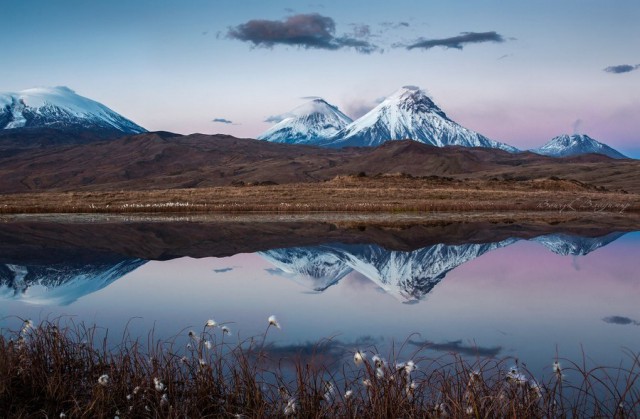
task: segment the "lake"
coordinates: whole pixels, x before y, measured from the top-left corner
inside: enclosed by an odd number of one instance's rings
[[[623,351],[640,349],[640,281],[637,258],[640,250],[640,232],[581,226],[499,225],[442,223],[420,224],[410,218],[397,226],[378,220],[374,223],[348,217],[332,221],[314,221],[264,216],[256,220],[242,217],[215,221],[175,220],[85,219],[73,222],[34,219],[10,220],[0,224],[0,327],[19,328],[20,318],[35,320],[69,318],[109,329],[115,343],[126,326],[132,335],[145,338],[152,327],[156,339],[168,339],[192,328],[199,330],[208,318],[227,325],[232,331],[230,339],[241,339],[264,332],[267,316],[275,314],[283,327],[268,334],[274,351],[288,354],[311,348],[321,339],[332,338],[329,348],[336,357],[347,356],[357,349],[373,348],[385,354],[394,342],[408,358],[420,347],[428,357],[455,351],[465,357],[514,357],[537,375],[548,376],[555,357],[582,362],[583,350],[590,364],[615,365],[628,358]]]

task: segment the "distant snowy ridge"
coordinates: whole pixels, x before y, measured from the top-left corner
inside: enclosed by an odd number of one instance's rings
[[[58,86],[56,87],[42,87],[29,89],[18,92],[12,92],[0,93],[0,129],[40,128],[77,129],[119,131],[125,134],[139,134],[147,131],[143,128],[98,102],[79,95],[67,87]]]
[[[329,109],[337,111],[336,107],[322,101],[323,105],[319,112],[314,106],[306,104],[291,112],[292,116],[282,121],[257,138],[267,141],[317,145],[338,148],[350,146],[377,146],[391,140],[403,140],[408,139],[440,147],[449,146],[482,147],[501,149],[511,152],[518,152],[516,148],[490,139],[461,126],[449,118],[428,96],[423,90],[413,86],[405,86],[394,93],[369,112],[355,121],[351,121],[348,117],[340,112],[340,117],[336,117]],[[322,125],[317,115],[323,115],[322,121],[327,120],[331,121],[325,130],[319,129]]]
[[[544,145],[531,151],[538,154],[554,157],[564,157],[575,156],[592,153],[605,155],[615,159],[626,159],[628,157],[607,145],[596,140],[586,135],[581,134],[567,135],[566,134],[555,137]]]
[[[284,115],[282,120],[258,137],[258,139],[278,143],[315,144],[333,136],[353,121],[336,107],[328,103],[324,99],[317,98],[306,103],[296,108]]]

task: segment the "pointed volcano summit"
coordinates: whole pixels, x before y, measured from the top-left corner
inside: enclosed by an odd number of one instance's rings
[[[257,138],[262,140],[279,143],[306,144],[315,144],[328,138],[332,137],[343,128],[352,122],[350,118],[340,111],[337,107],[332,105],[320,98],[316,98],[296,108],[284,115],[282,120]]]
[[[449,118],[432,100],[424,91],[414,86],[405,86],[394,93],[369,112],[343,129],[322,145],[333,147],[358,146],[377,146],[387,141],[409,139],[438,147],[451,146],[479,147],[496,148],[512,152],[519,151],[514,147],[491,140],[475,132],[461,126]]]
[[[566,157],[592,153],[605,155],[615,159],[624,159],[629,158],[611,147],[592,138],[587,135],[582,134],[564,135],[555,137],[543,146],[536,149],[532,149],[531,151],[538,154],[554,157]]]
[[[146,130],[100,103],[77,94],[67,87],[59,86],[55,87],[42,87],[29,89],[18,92],[0,93],[0,130],[28,128],[53,128],[63,130],[84,130],[110,132],[125,134],[137,134],[146,132]]]

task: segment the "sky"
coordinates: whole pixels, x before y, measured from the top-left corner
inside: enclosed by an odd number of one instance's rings
[[[363,0],[348,1],[136,0],[87,1],[83,0],[23,0],[3,3],[0,24],[5,35],[1,39],[0,91],[14,92],[32,87],[64,85],[106,105],[149,130],[164,130],[181,133],[224,133],[242,137],[255,137],[270,127],[269,117],[287,112],[312,96],[320,96],[355,119],[403,85],[421,86],[453,120],[488,137],[523,149],[537,147],[559,134],[585,133],[633,157],[640,157],[640,4],[637,0],[596,0],[485,1]]]

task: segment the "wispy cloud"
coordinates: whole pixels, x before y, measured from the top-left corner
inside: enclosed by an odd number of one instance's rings
[[[634,325],[639,326],[640,322],[639,322],[628,317],[620,316],[614,315],[616,316],[611,316],[603,318],[602,320],[606,323],[620,325]]]
[[[635,65],[623,64],[622,65],[618,65],[606,67],[603,71],[610,73],[617,74],[627,73],[633,71],[634,71],[640,68],[640,64]]]
[[[231,267],[229,267],[225,268],[213,269],[213,272],[218,273],[222,273],[231,271],[235,268]]]
[[[359,39],[352,36],[335,36],[335,21],[330,17],[313,13],[311,14],[299,14],[288,17],[282,21],[268,20],[252,20],[229,29],[227,34],[229,38],[251,43],[257,47],[271,48],[277,45],[286,45],[309,49],[337,50],[345,48],[352,48],[360,53],[367,54],[380,50],[377,46],[364,39]]]
[[[370,101],[359,99],[355,99],[345,104],[345,113],[354,119],[360,118],[379,104],[384,101],[385,97],[379,97],[374,100]]]
[[[285,114],[280,114],[268,116],[267,118],[263,120],[263,122],[268,123],[274,123],[272,124],[278,123],[287,118],[291,116],[291,114],[289,113],[283,113]]]
[[[214,118],[212,121],[212,122],[217,123],[229,124],[233,124],[233,121],[223,118]]]
[[[505,42],[505,38],[501,35],[494,31],[489,32],[464,32],[457,36],[447,38],[435,39],[427,39],[421,38],[406,46],[408,50],[419,48],[426,49],[430,49],[435,47],[452,48],[461,50],[467,44],[482,43],[489,42],[500,43]]]

